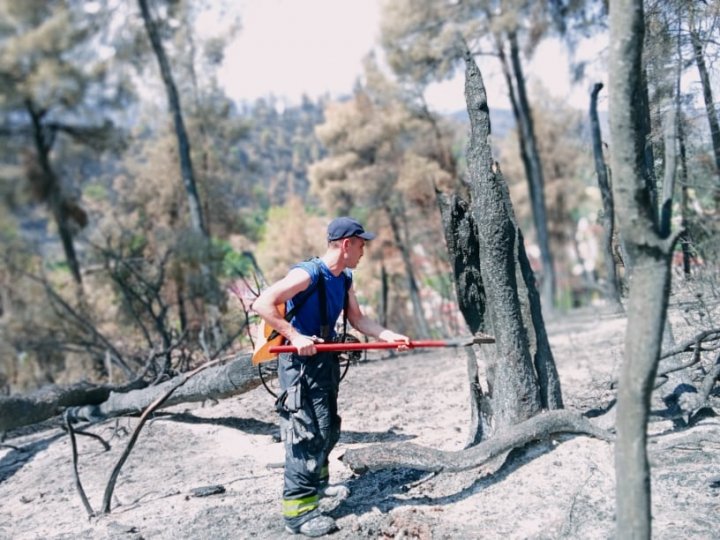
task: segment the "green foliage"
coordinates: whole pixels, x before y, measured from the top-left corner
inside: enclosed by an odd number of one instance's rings
[[[221,269],[223,277],[232,278],[244,277],[252,275],[254,268],[252,260],[244,253],[239,252],[233,249],[229,242],[222,240],[214,240],[214,246],[222,256],[222,260]]]
[[[107,199],[109,194],[107,188],[100,184],[89,184],[84,187],[83,192],[83,196],[88,198],[97,200],[101,201]]]
[[[148,246],[148,239],[144,235],[140,234],[131,234],[129,237],[128,248],[130,257],[142,257],[146,247]]]
[[[237,221],[238,223],[237,228],[238,232],[253,242],[258,242],[261,238],[264,230],[264,226],[267,219],[267,210],[261,203],[260,208],[249,208],[238,210]]]

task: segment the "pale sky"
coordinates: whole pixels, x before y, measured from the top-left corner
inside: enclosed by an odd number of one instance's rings
[[[220,80],[229,96],[237,100],[251,101],[272,94],[291,103],[298,103],[304,92],[313,99],[327,93],[332,97],[350,94],[355,82],[362,73],[362,58],[374,48],[378,49],[379,19],[379,0],[236,0],[235,4],[241,13],[242,28],[236,41],[228,47]],[[538,80],[553,94],[584,110],[588,109],[590,88],[602,74],[596,70],[596,79],[570,87],[567,56],[562,46],[552,42],[542,43],[533,60],[525,65],[530,92],[533,81]],[[464,109],[463,74],[459,73],[454,80],[431,86],[425,94],[431,106],[440,113]],[[509,109],[506,87],[495,61],[480,58],[479,62],[488,93],[490,107]],[[597,56],[597,51],[588,49],[582,53],[592,58]]]

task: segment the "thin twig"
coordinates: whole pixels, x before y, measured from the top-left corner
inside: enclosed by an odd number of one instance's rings
[[[113,352],[113,357],[118,366],[122,369],[128,379],[133,378],[133,371],[127,364],[120,353],[104,335],[88,320],[79,314],[69,303],[64,300],[60,294],[55,291],[50,283],[44,278],[36,276],[30,272],[21,271],[24,276],[33,281],[43,286],[50,300],[51,304],[55,303],[60,305],[68,316],[75,322],[75,324],[89,333],[105,347]]]
[[[173,393],[178,388],[187,382],[191,377],[206,369],[222,362],[223,358],[205,363],[194,370],[179,377],[179,379],[166,393],[158,398],[147,407],[141,416],[139,422],[130,438],[126,447],[111,474],[106,487],[103,499],[103,513],[110,513],[111,509],[111,500],[115,485],[121,469],[128,457],[137,439],[142,428],[150,415],[166,401]]]
[[[573,514],[576,504],[578,500],[579,496],[586,487],[597,469],[593,464],[590,468],[590,473],[582,484],[577,490],[574,495],[569,509],[567,517],[563,525],[561,532],[561,536],[565,536],[569,534],[569,530],[572,526]]]
[[[17,451],[22,451],[24,450],[20,447],[15,446],[13,445],[2,443],[1,445],[0,443],[0,448],[8,448]]]
[[[75,484],[83,504],[90,518],[94,517],[95,513],[91,506],[82,486],[78,471],[78,456],[75,435],[68,412],[66,412],[64,416],[66,429],[70,437],[72,452],[73,468]]]
[[[87,436],[95,439],[99,441],[103,447],[105,451],[110,451],[111,447],[102,437],[96,434],[78,429],[73,430],[74,434]],[[69,431],[66,425],[62,425],[59,427],[69,433]]]

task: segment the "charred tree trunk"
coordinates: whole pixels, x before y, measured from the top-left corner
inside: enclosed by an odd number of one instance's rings
[[[688,182],[687,158],[683,124],[681,119],[679,119],[678,126],[678,136],[680,163],[681,203],[681,227],[682,231],[680,239],[681,243],[683,259],[683,272],[686,278],[689,276],[691,271],[690,266],[691,254],[690,245],[691,241],[689,236],[688,227],[689,201]]]
[[[388,294],[389,290],[388,283],[388,275],[384,264],[381,264],[381,287],[379,315],[380,323],[382,326],[387,327],[388,321]]]
[[[702,43],[697,31],[693,28],[690,32],[690,36],[693,49],[695,62],[697,66],[703,91],[703,96],[710,129],[712,143],[717,177],[716,192],[716,207],[720,207],[720,126],[716,109],[710,80],[703,53]]]
[[[487,331],[485,323],[486,304],[485,293],[480,272],[480,258],[477,228],[469,206],[457,193],[445,194],[436,189],[436,199],[440,210],[444,233],[451,264],[459,308],[469,329],[473,334]],[[489,432],[492,424],[491,406],[488,395],[484,394],[479,379],[476,353],[472,347],[466,347],[467,371],[470,393],[471,423],[466,447],[477,445]]]
[[[537,147],[531,109],[526,91],[524,74],[516,35],[512,31],[509,35],[510,49],[510,57],[512,65],[517,95],[517,111],[520,131],[522,135],[521,139],[527,156],[528,176],[531,202],[533,210],[534,223],[536,228],[538,245],[540,249],[543,269],[541,287],[543,300],[548,309],[553,309],[556,289],[554,264],[549,244],[549,237],[544,189],[544,178],[539,151]]]
[[[74,407],[72,417],[77,420],[98,421],[108,418],[139,413],[176,383],[176,377],[157,385],[147,387],[144,381],[136,381],[124,386],[93,386],[81,384],[66,388],[51,387],[26,396],[16,396],[0,398],[0,432],[43,421],[59,414],[68,407]],[[181,403],[220,399],[240,394],[253,389],[261,384],[256,367],[252,365],[251,355],[241,355],[225,365],[212,367],[193,377],[173,393],[170,399],[163,403],[163,408]]]
[[[682,30],[681,25],[682,18],[678,16],[678,22],[676,47],[677,55],[674,86],[672,94],[672,98],[669,102],[663,121],[664,149],[664,173],[662,195],[660,210],[658,230],[661,237],[666,237],[670,235],[672,214],[672,205],[674,196],[677,174],[677,164],[678,128],[681,111],[681,80],[683,63],[681,41]]]
[[[678,126],[681,110],[681,82],[683,61],[681,43],[681,17],[678,17],[677,42],[677,54],[674,87],[669,105],[663,119],[664,155],[664,173],[658,220],[658,233],[661,238],[666,238],[671,234],[673,203],[677,174],[677,166]],[[670,320],[666,317],[664,325],[662,348],[667,349],[675,345],[675,340]]]
[[[471,53],[466,51],[466,98],[471,127],[471,136],[468,148],[469,187],[472,203],[468,204],[456,193],[449,195],[436,191],[455,280],[460,308],[471,331],[487,331],[495,334],[496,344],[488,370],[488,394],[484,395],[473,369],[473,358],[468,362],[468,373],[472,390],[476,391],[473,440],[492,436],[489,426],[498,432],[535,415],[543,408],[554,409],[563,407],[559,379],[545,329],[535,278],[525,252],[523,237],[516,223],[506,184],[491,154],[489,112],[482,78]]]
[[[202,214],[201,205],[194,176],[190,150],[190,144],[184,122],[179,96],[168,59],[163,46],[157,26],[150,13],[147,0],[138,0],[144,24],[160,69],[161,76],[167,93],[168,104],[173,120],[178,146],[180,161],[181,174],[187,196],[191,223],[193,230],[207,237],[206,227]]]
[[[202,213],[202,205],[199,197],[192,164],[189,139],[185,128],[179,95],[157,26],[151,15],[147,0],[138,0],[139,6],[148,36],[159,65],[160,71],[167,95],[169,108],[172,115],[178,146],[181,174],[187,197],[189,211],[192,230],[202,237],[208,249],[210,240],[206,225]],[[219,308],[220,300],[218,288],[206,261],[200,261],[200,269],[209,299],[208,306],[209,322],[214,342],[215,349],[219,350],[223,341],[222,331],[219,322],[220,317]]]
[[[261,383],[256,367],[252,365],[251,355],[241,355],[231,362],[222,366],[212,367],[193,377],[186,383],[177,389],[162,406],[166,407],[182,403],[222,399],[254,389]],[[140,390],[123,393],[112,392],[108,399],[97,405],[88,405],[75,408],[71,417],[78,420],[97,421],[123,415],[139,413],[158,398],[166,393],[175,383],[175,377],[163,383]]]
[[[407,244],[403,239],[400,226],[397,216],[389,206],[386,210],[389,219],[396,244],[401,253],[405,269],[410,297],[413,308],[413,316],[418,334],[424,338],[430,335],[429,329],[424,314],[421,298]]]
[[[605,159],[603,154],[601,130],[597,110],[597,101],[599,92],[603,87],[602,83],[596,83],[591,93],[590,116],[593,146],[594,160],[603,207],[602,223],[604,256],[607,276],[606,293],[608,300],[615,310],[619,312],[623,311],[619,289],[618,275],[612,245],[615,219],[614,212],[614,204]]]
[[[638,93],[640,108],[638,112],[640,122],[637,136],[644,149],[642,165],[642,170],[644,181],[644,187],[650,202],[649,203],[653,211],[653,222],[656,226],[659,222],[657,182],[654,165],[655,157],[653,144],[651,134],[652,129],[649,93],[647,81],[647,71],[643,63],[641,72],[639,94]],[[632,269],[632,255],[631,258],[631,271]]]
[[[647,436],[646,432],[651,393],[657,370],[668,299],[670,280],[670,262],[674,239],[659,237],[657,226],[657,210],[645,183],[644,112],[636,97],[644,93],[642,61],[644,18],[642,0],[610,0],[610,61],[609,66],[610,124],[613,148],[612,159],[614,200],[617,206],[618,220],[634,269],[631,277],[624,359],[621,371],[618,395],[617,430],[618,435],[615,452],[617,512],[616,533],[618,538],[651,538],[651,512],[650,474],[646,448]]]
[[[515,246],[518,238],[509,214],[507,188],[493,159],[489,142],[490,130],[489,112],[485,89],[480,72],[470,52],[466,50],[466,69],[465,94],[471,129],[468,151],[468,164],[472,201],[472,213],[477,225],[481,257],[480,268],[486,296],[490,323],[496,339],[494,373],[490,391],[495,429],[500,432],[537,414],[541,410],[540,392],[530,353],[527,330],[523,323],[516,273]]]
[[[27,100],[26,108],[31,118],[35,148],[41,171],[44,177],[42,182],[44,187],[43,192],[58,230],[68,266],[75,281],[79,285],[83,284],[79,264],[75,249],[66,202],[65,202],[59,180],[50,162],[50,156],[51,144],[48,140],[49,132],[43,125],[42,120],[44,113],[37,110],[33,103]]]

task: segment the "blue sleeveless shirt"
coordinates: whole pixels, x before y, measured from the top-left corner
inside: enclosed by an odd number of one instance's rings
[[[310,276],[311,282],[307,289],[299,293],[287,302],[286,309],[291,310],[296,302],[305,297],[308,291],[312,291],[289,323],[301,333],[308,336],[321,336],[321,318],[318,282],[319,278],[324,280],[327,309],[327,323],[330,328],[330,337],[334,337],[336,333],[334,328],[338,318],[344,306],[345,291],[350,288],[352,280],[352,273],[346,269],[338,276],[334,276],[324,262],[318,258],[308,261],[302,261],[291,268],[303,268]]]

